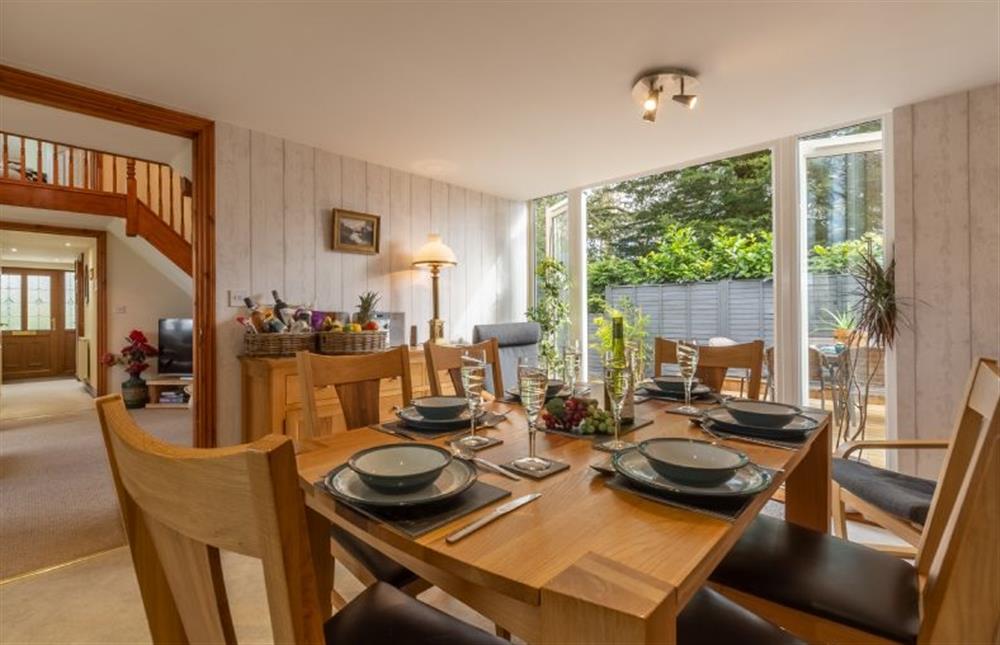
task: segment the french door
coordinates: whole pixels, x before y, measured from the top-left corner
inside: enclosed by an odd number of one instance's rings
[[[24,379],[72,375],[75,370],[75,348],[79,316],[75,272],[26,268],[5,267],[0,278],[0,326],[2,330],[3,350],[2,378],[4,382]]]

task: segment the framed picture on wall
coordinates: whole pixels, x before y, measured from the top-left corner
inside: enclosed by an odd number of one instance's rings
[[[376,215],[338,209],[333,209],[333,250],[343,252],[367,254],[378,254],[380,245],[380,217]]]

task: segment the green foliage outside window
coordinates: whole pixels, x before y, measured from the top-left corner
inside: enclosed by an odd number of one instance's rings
[[[810,250],[809,265],[810,271],[814,273],[835,274],[843,274],[848,273],[861,262],[863,252],[867,252],[870,244],[872,256],[879,258],[883,258],[883,243],[882,236],[876,233],[866,233],[861,238],[838,243],[828,246],[815,246]]]

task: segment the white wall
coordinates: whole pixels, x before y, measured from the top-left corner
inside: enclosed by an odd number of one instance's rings
[[[898,438],[941,438],[950,436],[973,360],[980,356],[1000,358],[1000,141],[1000,86],[995,85],[898,108],[893,113],[895,208],[895,243],[897,290],[911,324],[903,328],[897,345]],[[908,451],[900,457],[900,469],[936,478],[942,455],[941,451]]]
[[[114,235],[107,235],[108,286],[108,350],[117,353],[125,343],[125,338],[132,329],[141,329],[150,340],[150,345],[157,346],[158,319],[163,318],[180,317],[193,318],[193,301],[189,294],[157,271],[155,267],[128,244]],[[119,392],[121,383],[127,377],[122,368],[116,366],[110,370],[108,378],[110,393]],[[145,373],[146,378],[156,373],[156,359],[152,358],[152,367]],[[88,337],[93,328],[88,320]]]
[[[263,302],[271,302],[270,291],[276,288],[289,303],[312,303],[319,309],[353,310],[359,294],[370,289],[383,294],[379,309],[406,313],[406,326],[417,324],[420,343],[427,339],[427,320],[432,316],[429,274],[410,268],[412,253],[423,244],[428,233],[438,232],[457,255],[459,266],[444,270],[441,283],[441,307],[448,337],[470,339],[473,324],[523,319],[527,298],[527,204],[455,186],[222,123],[216,123],[216,253],[218,400],[218,435],[220,444],[236,443],[240,437],[239,356],[243,332],[233,320],[243,310],[228,307],[228,291],[246,291]],[[332,209],[338,207],[381,215],[381,252],[376,256],[336,253],[331,248]]]

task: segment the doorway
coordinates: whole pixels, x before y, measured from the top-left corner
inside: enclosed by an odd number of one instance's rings
[[[4,345],[2,376],[3,382],[74,375],[76,366],[77,325],[82,319],[77,307],[76,270],[42,269],[18,266],[4,266],[0,275],[0,327]]]

